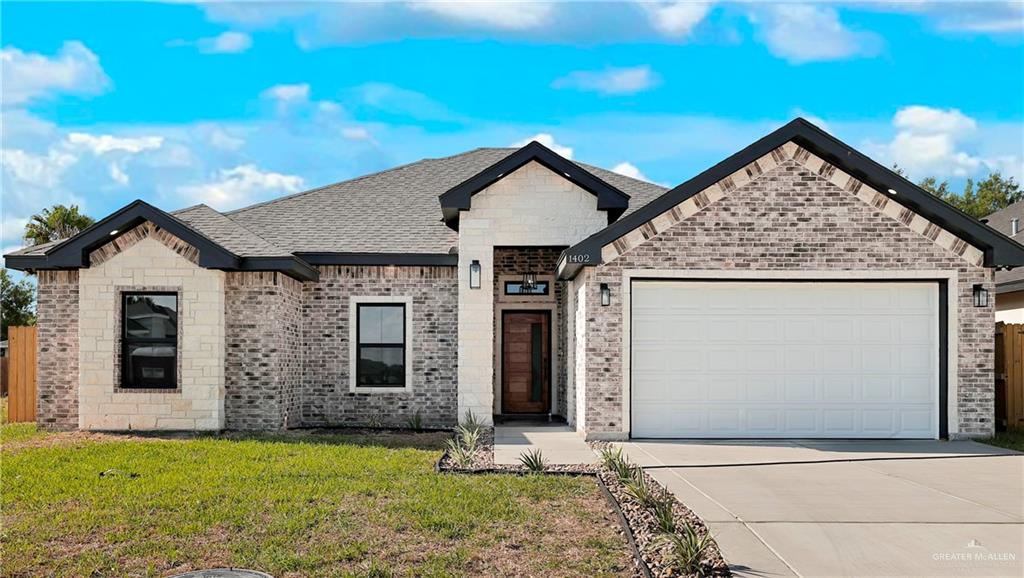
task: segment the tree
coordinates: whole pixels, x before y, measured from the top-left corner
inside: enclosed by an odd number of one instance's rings
[[[0,339],[6,340],[8,336],[8,326],[15,326],[34,325],[36,318],[34,310],[35,298],[35,287],[24,278],[16,284],[11,279],[7,270],[3,268],[0,272],[0,285],[2,285],[2,295],[0,299],[2,303],[2,323],[0,323]]]
[[[78,206],[74,205],[68,207],[59,204],[43,210],[39,214],[33,215],[25,228],[25,241],[33,245],[37,245],[48,242],[70,238],[93,224],[95,220],[80,212]]]
[[[933,177],[926,178],[918,183],[920,187],[971,216],[977,218],[982,218],[1011,204],[1024,199],[1024,192],[1012,177],[1006,178],[996,171],[975,185],[973,179],[967,179],[963,192],[958,194],[950,189],[947,181],[939,182]]]

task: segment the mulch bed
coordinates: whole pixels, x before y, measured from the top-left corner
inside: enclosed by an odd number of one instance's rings
[[[666,548],[657,539],[660,533],[658,526],[651,512],[630,495],[614,473],[596,465],[549,465],[542,474],[595,476],[599,484],[607,494],[624,525],[623,531],[633,551],[638,576],[664,578],[708,576],[721,577],[732,576],[728,566],[722,557],[717,545],[713,543],[702,562],[702,572],[698,574],[683,574],[670,563]],[[467,468],[458,466],[449,456],[447,449],[434,467],[439,472],[471,474],[500,473],[522,475],[531,473],[523,465],[494,464],[494,429],[486,428],[481,432],[473,464]],[[710,531],[701,519],[650,476],[644,473],[649,485],[665,496],[670,496],[674,503],[674,513],[678,527],[686,524],[696,529],[703,535]],[[609,444],[597,442],[591,446],[599,450]]]

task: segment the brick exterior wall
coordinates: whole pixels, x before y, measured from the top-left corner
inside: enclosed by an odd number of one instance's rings
[[[78,331],[79,309],[79,271],[39,271],[37,277],[37,427],[53,431],[74,429],[78,427],[78,392],[79,338]]]
[[[606,263],[594,268],[586,281],[586,303],[599,303],[599,283],[608,283],[613,295],[610,307],[587,307],[586,354],[586,430],[589,435],[622,434],[623,383],[622,366],[622,282],[624,269],[647,269],[776,271],[909,270],[956,270],[959,287],[950,287],[950,300],[956,300],[959,315],[958,372],[958,437],[983,436],[992,434],[994,329],[993,307],[973,308],[972,285],[980,282],[992,292],[991,271],[971,263],[848,192],[790,159],[770,171],[735,190]]]
[[[520,276],[527,272],[533,272],[539,275],[555,275],[557,260],[564,248],[536,247],[494,247],[494,303],[500,303],[504,289],[501,277],[505,275]],[[553,302],[556,308],[556,313],[552,318],[552,349],[555,356],[555,369],[552,377],[556,407],[552,408],[554,415],[567,417],[566,368],[566,336],[564,320],[566,299],[565,290],[566,282],[555,280],[552,288],[553,296],[550,300],[538,299],[538,303],[548,305]],[[495,335],[495,348],[497,348],[497,336],[500,329],[500,317],[496,316]],[[494,381],[500,391],[501,376],[497,374],[498,369],[496,363]],[[530,309],[529,304],[523,304],[522,309]]]
[[[418,410],[426,426],[453,426],[457,421],[457,330],[458,288],[455,267],[418,267],[320,266],[320,281],[302,284],[303,353],[304,357],[303,387],[301,391],[301,417],[296,426],[372,426],[381,425],[404,426]],[[350,392],[349,325],[350,298],[367,296],[411,297],[413,330],[412,351],[412,383],[408,391],[362,393]]]
[[[231,272],[226,277],[225,312],[226,354],[225,359],[225,415],[227,428],[239,430],[274,430],[297,424],[301,421],[299,404],[302,373],[302,330],[301,309],[302,287],[300,282],[280,273],[268,272]]]

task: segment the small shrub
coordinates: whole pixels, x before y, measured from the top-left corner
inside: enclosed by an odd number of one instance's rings
[[[541,450],[537,449],[533,449],[522,453],[519,457],[519,460],[528,471],[535,473],[543,472],[547,468],[547,463],[542,454]]]
[[[469,468],[473,465],[475,457],[475,447],[468,447],[462,444],[459,438],[446,440],[448,454],[452,461],[460,468]]]
[[[422,416],[420,410],[416,410],[416,412],[408,419],[407,426],[410,429],[417,431],[421,431],[423,428],[423,423]]]
[[[614,473],[620,481],[624,481],[632,476],[632,464],[623,455],[621,447],[606,447],[600,451],[600,458],[604,467]]]
[[[686,524],[676,532],[660,534],[659,541],[667,547],[669,560],[684,574],[702,576],[706,573],[701,562],[715,542],[708,531],[702,534],[690,524]]]
[[[676,525],[674,513],[674,501],[671,496],[666,495],[655,500],[650,506],[650,510],[661,532],[666,533],[672,533],[676,531]]]
[[[650,508],[659,498],[654,488],[648,483],[645,475],[639,466],[634,466],[628,479],[621,480],[627,493],[636,499],[644,506]]]

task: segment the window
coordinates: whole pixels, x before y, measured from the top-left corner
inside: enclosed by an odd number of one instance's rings
[[[357,307],[357,359],[356,382],[357,387],[404,387],[406,379],[406,305],[402,303],[359,303]]]
[[[178,322],[177,310],[178,298],[176,293],[134,292],[122,294],[122,313],[121,388],[176,389]]]
[[[536,281],[533,287],[529,290],[525,289],[522,281],[505,281],[504,286],[506,295],[548,295],[550,286],[548,281]]]

